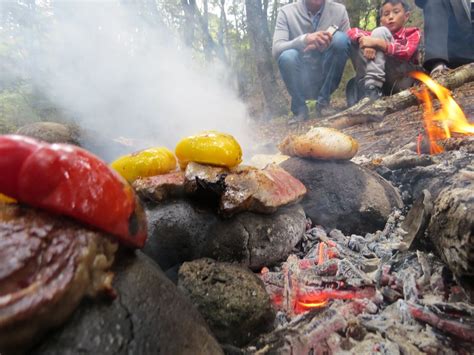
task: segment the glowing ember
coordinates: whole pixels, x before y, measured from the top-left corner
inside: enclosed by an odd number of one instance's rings
[[[438,154],[442,152],[443,148],[437,144],[437,140],[443,140],[451,137],[452,132],[463,134],[474,135],[474,125],[469,123],[463,112],[451,95],[449,90],[438,84],[427,75],[420,72],[413,72],[411,75],[425,84],[427,88],[423,88],[420,92],[414,92],[418,99],[424,103],[424,124],[426,132],[428,136],[430,147],[430,154]],[[442,107],[436,112],[434,111],[431,97],[428,91],[428,89],[437,97]],[[420,138],[418,141],[418,150],[420,153]]]
[[[323,242],[322,241],[319,245],[319,252],[318,265],[321,265],[327,260],[326,255],[326,247],[327,247],[325,243]]]
[[[311,309],[327,307],[328,301],[336,299],[345,300],[371,298],[375,295],[375,289],[368,287],[370,288],[363,288],[355,290],[347,290],[325,289],[320,289],[316,291],[305,293],[301,290],[298,292],[297,299],[295,306],[295,313],[302,313]]]
[[[321,308],[325,306],[328,302],[327,300],[325,301],[317,302],[307,303],[300,301],[299,300],[298,305],[304,308],[310,309],[311,308]]]

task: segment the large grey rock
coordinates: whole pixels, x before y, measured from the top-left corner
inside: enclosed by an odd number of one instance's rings
[[[28,136],[36,139],[50,143],[59,143],[78,144],[78,132],[70,127],[66,125],[54,122],[37,122],[35,123],[28,124],[18,129],[17,134]]]
[[[212,209],[199,206],[190,201],[179,199],[155,206],[147,210],[147,215],[149,223],[149,236],[144,252],[152,257],[164,270],[176,264],[205,257],[210,257],[219,261],[236,262],[254,269],[272,265],[281,260],[285,260],[293,248],[301,239],[305,231],[306,219],[304,212],[300,205],[285,207],[272,214],[260,214],[249,212],[240,213],[229,219],[220,219]]]
[[[119,258],[114,285],[119,297],[112,302],[100,301],[83,302],[66,324],[54,332],[32,352],[38,354],[159,354],[222,354],[222,350],[211,334],[204,320],[190,302],[164,275],[154,262],[140,252],[135,255]]]
[[[307,160],[293,157],[279,164],[286,170],[295,177],[302,181],[308,191],[301,203],[307,215],[314,223],[322,225],[328,228],[338,228],[346,234],[363,234],[383,228],[389,215],[393,208],[402,208],[403,204],[398,192],[390,183],[372,171],[347,161],[325,161]]]
[[[271,329],[275,316],[270,298],[261,280],[251,271],[233,264],[217,262],[211,259],[202,259],[184,263],[179,270],[178,287],[189,296],[194,305],[198,308],[220,342],[240,346],[244,345],[260,334]]]
[[[73,124],[68,125],[54,122],[36,122],[24,126],[18,129],[16,134],[25,135],[43,141],[50,143],[64,143],[77,145],[82,147],[97,155],[105,161],[110,162],[123,155],[139,150],[139,147],[129,147],[99,132],[82,128]]]

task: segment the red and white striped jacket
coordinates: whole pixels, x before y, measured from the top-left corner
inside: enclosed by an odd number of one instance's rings
[[[388,42],[386,53],[401,60],[417,62],[417,57],[416,55],[421,36],[420,30],[415,27],[403,27],[397,32],[392,34],[394,39],[394,42]],[[347,33],[349,37],[353,42],[358,43],[359,38],[365,36],[370,36],[372,32],[359,29],[360,28],[351,28]]]

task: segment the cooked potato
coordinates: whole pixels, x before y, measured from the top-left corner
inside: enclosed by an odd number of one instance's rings
[[[315,127],[302,136],[292,135],[287,136],[279,146],[280,151],[284,154],[292,156],[327,160],[331,159],[348,160],[355,156],[358,150],[358,144],[356,140],[349,136],[335,129],[323,127]]]

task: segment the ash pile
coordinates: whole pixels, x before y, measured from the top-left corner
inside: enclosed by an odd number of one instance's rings
[[[269,353],[275,351],[285,353],[345,353],[356,354],[373,352],[398,353],[472,353],[474,336],[474,308],[446,265],[435,254],[412,249],[403,226],[406,220],[400,210],[391,214],[384,230],[362,236],[356,235],[346,236],[338,230],[331,230],[328,234],[320,225],[307,230],[298,252],[290,256],[287,261],[277,268],[261,270],[260,276],[278,311],[275,331],[262,337],[246,348],[246,352]]]

